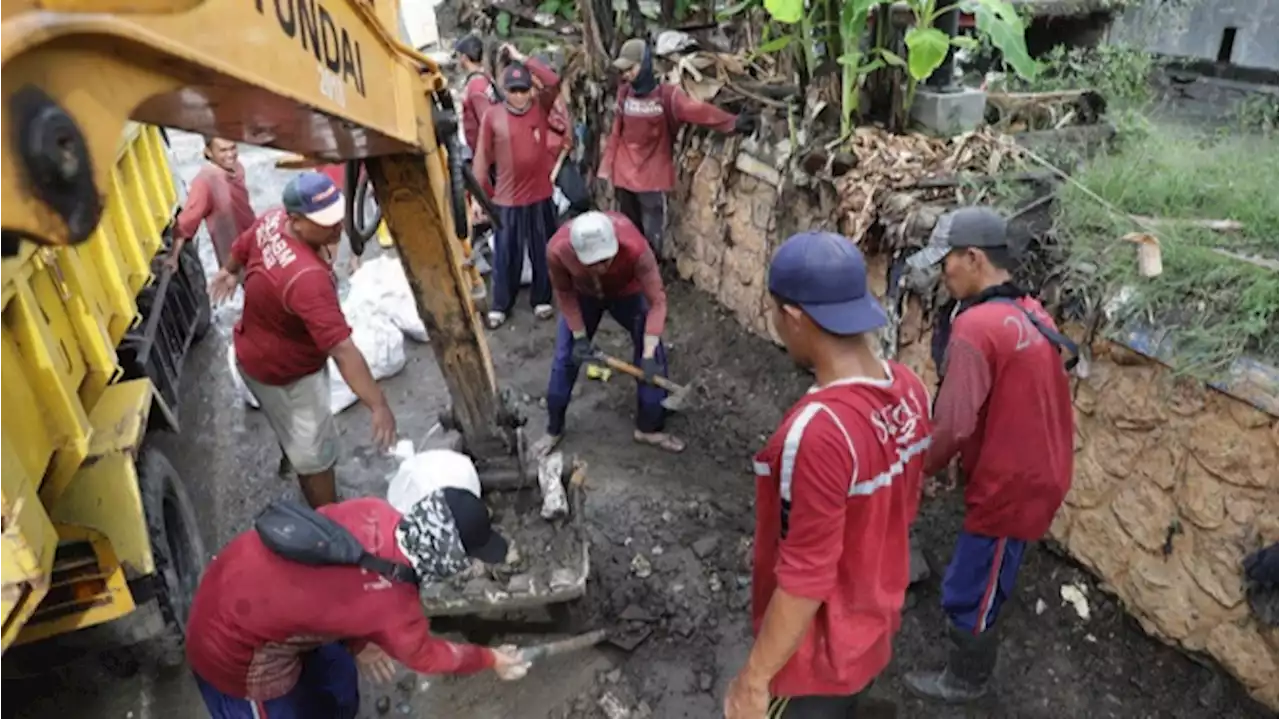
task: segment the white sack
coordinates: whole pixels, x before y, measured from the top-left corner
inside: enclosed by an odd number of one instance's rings
[[[471,459],[465,455],[451,450],[437,449],[418,453],[403,459],[395,475],[391,478],[386,500],[401,514],[405,514],[419,501],[433,491],[449,487],[467,490],[480,497],[481,489],[477,471]],[[403,448],[397,445],[397,454],[403,456]]]
[[[399,259],[384,255],[365,262],[349,279],[349,292],[343,303],[344,312],[350,321],[360,314],[377,313],[384,315],[394,326],[415,341],[426,342],[428,337],[424,324],[418,314],[415,302]]]
[[[248,388],[241,375],[238,369],[235,354],[234,343],[228,343],[227,352],[227,359],[231,378],[237,394],[246,405],[255,409],[259,409],[260,405],[256,398]]]
[[[385,316],[378,314],[347,315],[352,327],[352,340],[365,359],[375,380],[380,380],[402,371],[406,363],[404,348],[404,335]],[[330,390],[330,409],[335,414],[354,404],[358,399],[348,386],[334,361],[329,358],[328,363]]]

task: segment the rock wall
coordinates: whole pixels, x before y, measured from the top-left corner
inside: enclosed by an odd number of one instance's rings
[[[1196,382],[1176,377],[1170,370],[1114,343],[1098,340],[1089,376],[1075,383],[1077,417],[1076,472],[1071,493],[1051,529],[1051,537],[1099,577],[1149,633],[1190,651],[1210,654],[1244,685],[1258,701],[1277,709],[1277,632],[1263,628],[1250,614],[1242,586],[1241,561],[1250,550],[1277,540],[1280,496],[1276,418]],[[685,181],[671,197],[670,251],[680,275],[711,294],[757,335],[772,337],[764,275],[769,256],[781,241],[796,229],[834,225],[826,197],[800,190],[779,191],[771,183],[734,171],[717,144],[705,143],[684,155]],[[901,322],[899,359],[919,371],[931,387],[935,377],[928,357],[929,335],[919,304],[909,303]],[[883,293],[886,271],[884,257],[868,257],[874,292]]]

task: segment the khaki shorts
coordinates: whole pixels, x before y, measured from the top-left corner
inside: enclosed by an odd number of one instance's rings
[[[263,384],[239,370],[246,385],[260,404],[260,408],[275,432],[284,453],[295,471],[301,475],[317,474],[333,468],[338,458],[338,439],[335,422],[329,406],[329,380],[327,367],[318,372],[304,377],[290,384],[279,386]]]

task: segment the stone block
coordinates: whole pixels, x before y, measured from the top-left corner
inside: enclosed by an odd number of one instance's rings
[[[949,137],[972,131],[978,128],[983,122],[986,102],[986,93],[982,90],[970,88],[961,88],[952,92],[939,92],[921,87],[917,90],[911,110],[911,119],[929,132],[937,135]]]

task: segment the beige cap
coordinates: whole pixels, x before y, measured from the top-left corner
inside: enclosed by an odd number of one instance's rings
[[[627,70],[639,65],[643,62],[646,46],[645,40],[640,38],[633,38],[624,42],[620,50],[617,58],[613,61],[613,66],[620,70]]]

